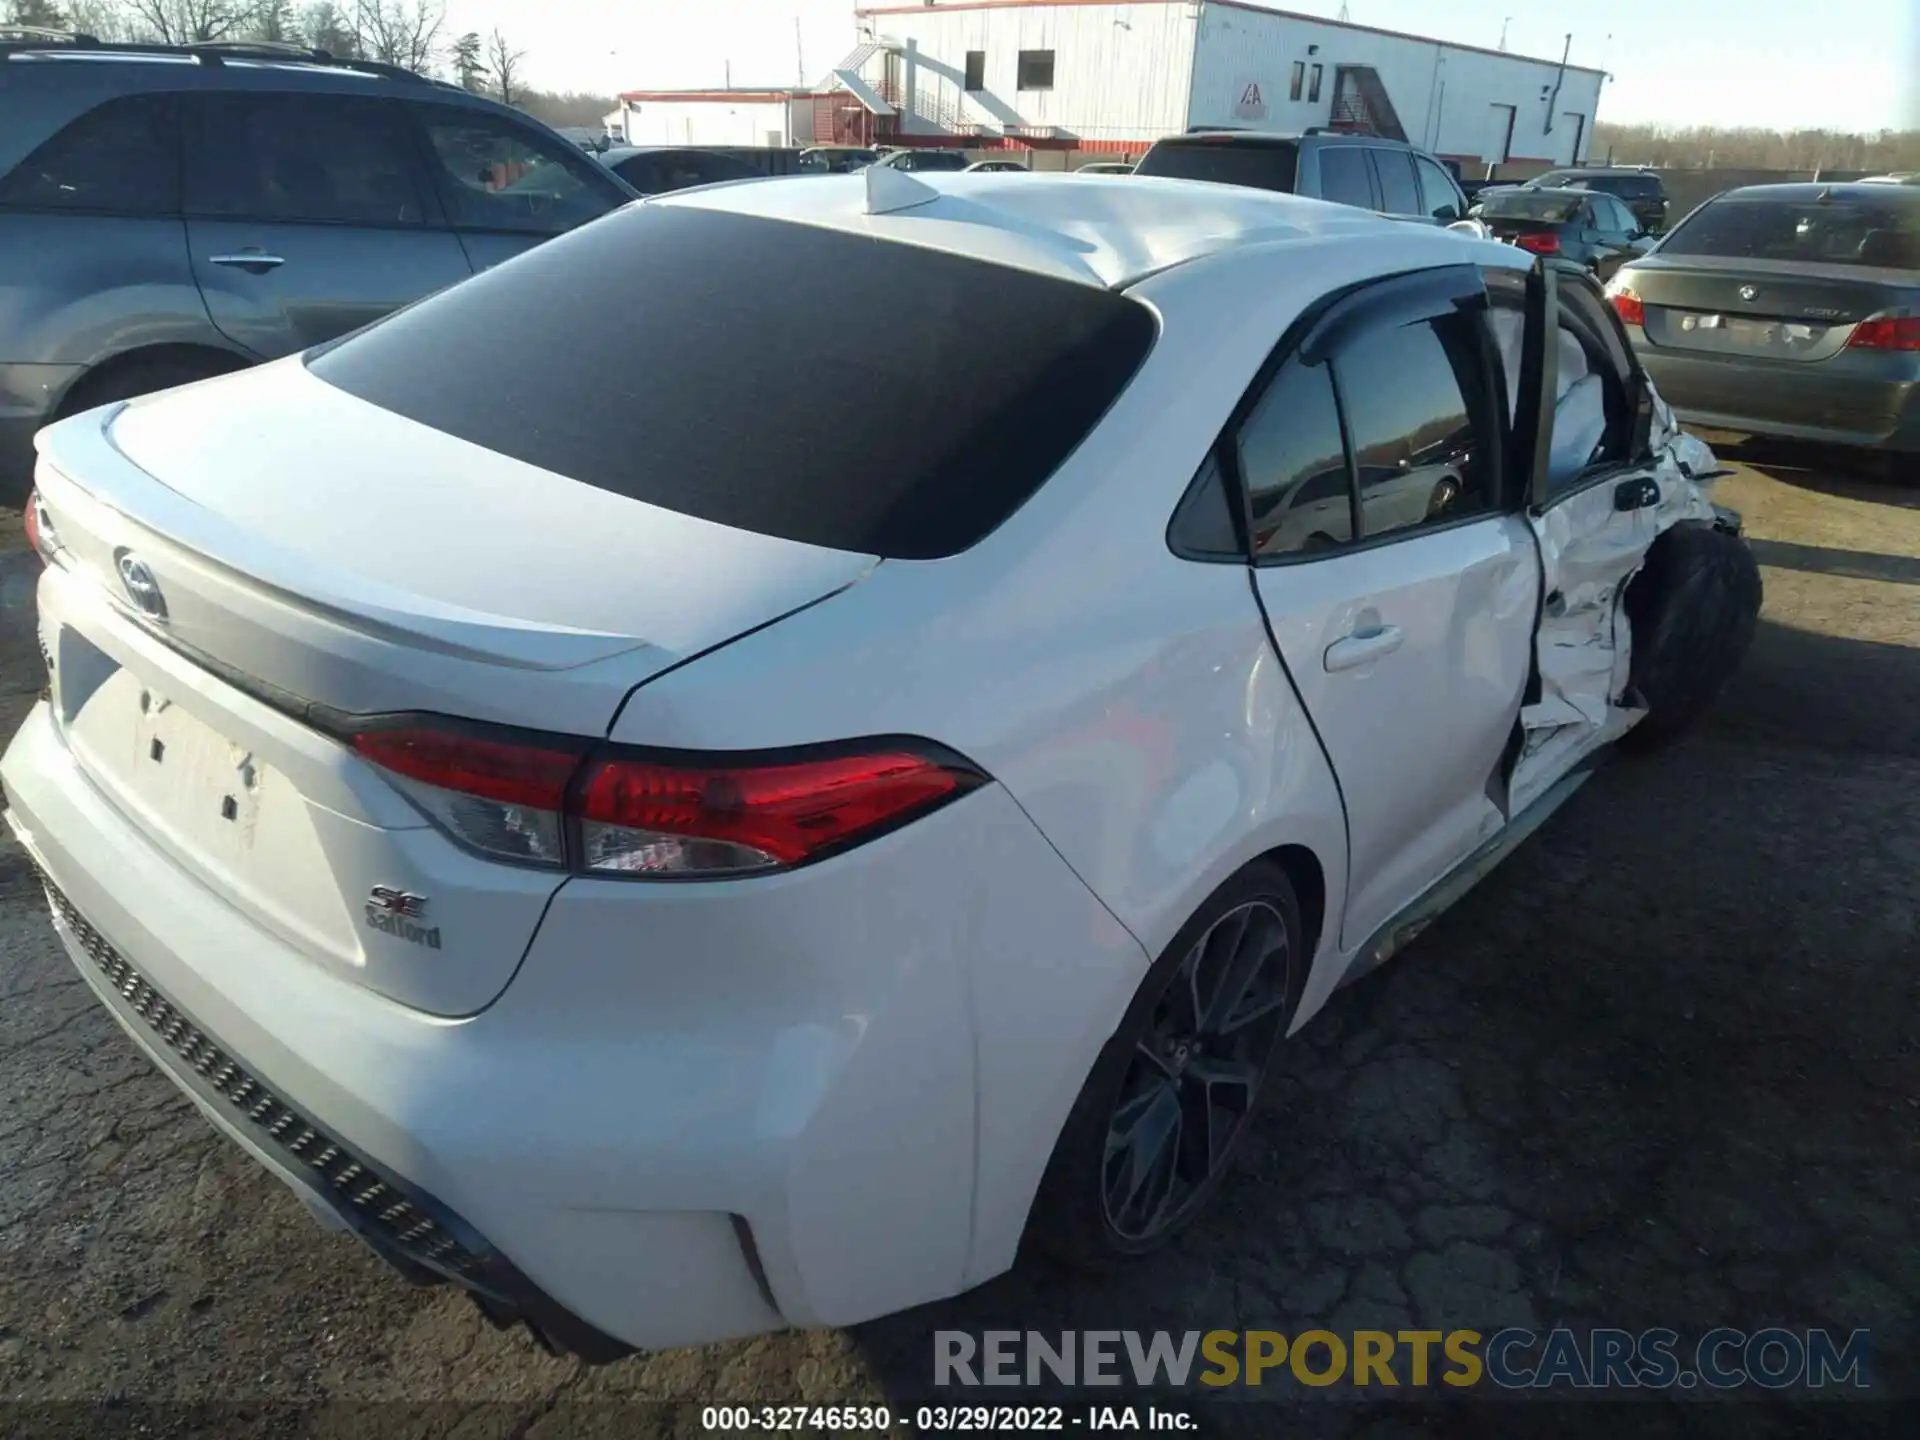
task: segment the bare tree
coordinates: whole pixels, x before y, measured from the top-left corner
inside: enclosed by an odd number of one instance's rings
[[[53,30],[65,30],[69,28],[69,17],[51,0],[12,0],[4,12],[6,20],[11,24]]]
[[[125,0],[132,29],[168,44],[207,43],[236,36],[251,18],[255,7],[251,0]]]
[[[132,26],[128,15],[118,0],[67,0],[65,8],[71,27],[74,31],[108,41],[132,39]]]
[[[362,55],[424,74],[432,69],[445,17],[444,6],[439,0],[400,0],[356,0],[352,22]]]
[[[311,46],[341,58],[361,58],[361,49],[350,18],[331,0],[317,0],[302,9],[299,19],[303,39]]]
[[[496,27],[487,41],[486,52],[488,70],[503,103],[514,104],[520,93],[518,74],[520,61],[524,59],[525,52],[513,48],[500,29]]]
[[[276,43],[303,43],[305,37],[292,0],[256,0],[251,17],[244,31],[246,38]]]

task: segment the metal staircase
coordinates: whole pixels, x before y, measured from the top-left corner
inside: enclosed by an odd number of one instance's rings
[[[1342,65],[1335,68],[1335,83],[1330,128],[1340,132],[1373,135],[1405,142],[1408,137],[1375,67]]]

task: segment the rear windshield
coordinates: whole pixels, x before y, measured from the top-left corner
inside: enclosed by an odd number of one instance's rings
[[[605,490],[729,526],[831,548],[920,560],[957,554],[993,530],[1037,490],[1098,421],[1146,356],[1157,327],[1145,306],[1107,290],[942,252],[812,226],[673,205],[634,205],[428,299],[309,358],[312,373],[355,396],[449,434]]]
[[[1851,198],[1827,200],[1725,199],[1708,204],[1683,223],[1660,247],[1663,254],[1794,261],[1890,268],[1920,268],[1920,197],[1895,195],[1887,203]]]
[[[1523,191],[1486,192],[1479,199],[1483,218],[1532,220],[1553,223],[1563,223],[1572,221],[1586,202],[1585,197],[1575,194],[1543,193]]]
[[[1292,193],[1295,189],[1299,147],[1288,143],[1241,144],[1230,141],[1193,141],[1159,142],[1152,146],[1136,167],[1135,174],[1215,182]]]

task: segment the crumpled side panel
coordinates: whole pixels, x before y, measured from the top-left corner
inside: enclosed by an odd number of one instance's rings
[[[1646,474],[1661,490],[1658,504],[1621,513],[1613,509],[1617,485],[1637,477],[1632,471],[1567,498],[1533,519],[1546,579],[1537,643],[1540,698],[1522,709],[1523,748],[1509,789],[1508,814],[1517,813],[1592,751],[1619,738],[1645,714],[1627,696],[1632,637],[1623,604],[1624,593],[1658,535],[1680,521],[1713,519],[1708,482],[1693,478],[1711,473],[1716,462],[1708,445],[1678,429],[1666,404],[1656,398],[1654,427],[1656,462]]]

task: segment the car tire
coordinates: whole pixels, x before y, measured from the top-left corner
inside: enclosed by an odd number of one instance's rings
[[[1706,522],[1689,521],[1676,524],[1654,542],[1642,569],[1630,580],[1624,601],[1632,634],[1631,686],[1648,713],[1623,739],[1629,749],[1652,750],[1683,732],[1699,718],[1738,669],[1754,637],[1764,592],[1759,569],[1744,538]]]
[[[122,364],[107,363],[79,379],[63,398],[55,418],[62,418],[104,405],[119,402],[245,368],[238,358],[222,357],[211,351],[191,356],[173,355],[131,360]]]
[[[1308,958],[1298,899],[1284,869],[1264,859],[1245,867],[1212,894],[1152,965],[1115,1033],[1101,1050],[1059,1136],[1035,1202],[1026,1238],[1031,1247],[1077,1269],[1107,1272],[1160,1249],[1204,1211],[1247,1132],[1293,1009]]]

